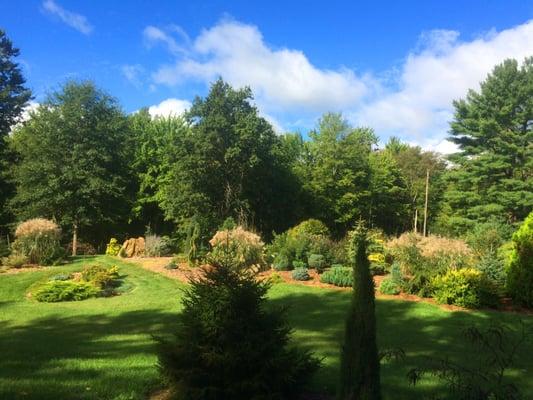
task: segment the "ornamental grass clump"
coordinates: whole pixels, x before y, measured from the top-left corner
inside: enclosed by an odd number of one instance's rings
[[[27,258],[27,262],[31,264],[50,265],[60,260],[64,255],[64,251],[60,245],[61,231],[58,225],[52,221],[40,218],[35,218],[19,224],[15,232],[16,239],[12,245],[12,250],[13,254],[23,255]]]
[[[237,226],[235,229],[218,231],[208,243],[212,246],[212,250],[208,257],[218,263],[228,254],[232,254],[234,258],[233,265],[240,269],[246,269],[253,268],[257,270],[263,269],[266,264],[264,257],[264,244],[259,235],[246,230],[241,226]]]

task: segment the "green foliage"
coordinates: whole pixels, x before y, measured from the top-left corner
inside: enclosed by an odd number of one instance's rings
[[[475,266],[475,268],[484,274],[487,278],[493,282],[496,287],[497,287],[503,292],[505,287],[506,279],[505,261],[495,252],[484,255]]]
[[[105,254],[107,255],[116,256],[118,255],[121,248],[121,246],[118,242],[116,238],[111,238],[109,242],[106,247],[106,251]]]
[[[353,285],[353,269],[349,267],[332,267],[321,274],[320,279],[321,282],[330,284],[341,287],[349,287]]]
[[[65,273],[61,273],[53,276],[50,279],[50,281],[66,281],[72,279],[72,274]]]
[[[179,268],[179,266],[176,262],[172,261],[170,262],[164,266],[165,269],[170,270],[174,270]]]
[[[459,146],[459,152],[449,157],[454,165],[450,178],[450,186],[446,196],[454,220],[459,221],[464,228],[472,227],[473,223],[486,221],[492,218],[501,218],[512,224],[523,220],[533,207],[533,147],[526,144],[533,142],[533,131],[530,126],[533,104],[530,100],[533,89],[533,58],[526,58],[523,63],[513,60],[507,60],[494,68],[485,81],[481,83],[479,91],[470,90],[465,98],[454,102],[455,112],[454,119],[451,123],[451,141]]]
[[[172,337],[158,339],[159,368],[169,383],[173,396],[182,399],[230,399],[234,400],[263,399],[296,399],[317,368],[320,363],[307,352],[289,345],[291,328],[287,324],[285,314],[280,310],[267,307],[266,295],[269,285],[256,280],[249,274],[238,273],[235,265],[219,264],[209,269],[186,290],[178,325]]]
[[[97,287],[104,290],[107,289],[111,289],[118,286],[118,282],[119,276],[118,268],[115,266],[108,268],[98,265],[94,265],[85,267],[81,274],[82,279],[86,282],[90,282]]]
[[[300,268],[296,268],[293,270],[291,275],[294,280],[301,281],[306,281],[310,279],[310,276],[308,272],[307,268],[306,268],[298,267]]]
[[[449,270],[443,275],[435,277],[431,282],[435,299],[440,303],[447,304],[451,304],[467,308],[478,308],[482,306],[497,306],[499,299],[493,284],[478,270],[471,268],[464,268],[456,270]]]
[[[33,219],[22,223],[17,227],[16,234],[16,239],[12,245],[12,249],[13,253],[23,255],[28,258],[28,263],[44,265],[51,265],[64,257],[64,251],[60,245],[60,239],[61,233],[57,225],[51,221],[43,219]]]
[[[293,237],[314,235],[319,236],[329,236],[330,234],[329,230],[325,224],[319,220],[315,219],[309,219],[300,223],[294,227],[289,230],[289,235]]]
[[[513,235],[513,249],[507,271],[507,287],[508,293],[512,296],[514,301],[528,307],[533,307],[533,211],[527,217],[520,227]]]
[[[466,241],[477,257],[481,259],[486,256],[495,254],[500,247],[512,237],[512,227],[508,224],[503,223],[497,220],[493,219],[487,222],[475,224],[466,236]]]
[[[44,284],[32,293],[32,297],[41,302],[80,301],[92,297],[99,296],[100,290],[91,283],[55,280]]]
[[[219,231],[227,230],[231,230],[236,228],[237,227],[237,223],[236,223],[234,218],[232,217],[227,217],[222,224],[219,229]]]
[[[337,398],[341,400],[364,399],[369,400],[381,400],[380,373],[380,366],[377,346],[374,283],[371,276],[367,250],[367,230],[360,224],[351,235],[351,247],[350,254],[354,254],[353,269],[353,283],[352,300],[345,324],[344,339],[341,352],[341,359],[340,382],[338,389]]]
[[[7,257],[10,255],[11,251],[7,242],[5,239],[0,237],[0,259],[6,257]]]
[[[384,294],[389,295],[396,295],[400,293],[401,292],[400,285],[391,278],[387,277],[387,278],[383,279],[379,287],[379,291]]]
[[[293,270],[294,269],[307,269],[307,264],[303,261],[298,260],[294,260],[292,263]]]
[[[57,91],[50,94],[31,115],[30,119],[14,130],[10,138],[10,145],[18,160],[12,169],[16,192],[11,204],[20,220],[39,215],[55,219],[65,232],[91,232],[94,240],[108,236],[126,223],[129,216],[132,192],[128,153],[130,136],[126,117],[115,99],[99,89],[91,82],[68,81]]]
[[[25,86],[25,82],[20,65],[15,62],[15,57],[19,56],[19,49],[13,46],[12,42],[6,35],[4,30],[0,29],[0,77],[0,123],[0,236],[2,239],[7,232],[7,224],[12,221],[12,216],[7,206],[8,199],[13,195],[13,186],[10,181],[10,169],[15,161],[13,156],[6,147],[8,135],[12,127],[19,122],[24,110],[32,96],[30,90]],[[0,254],[0,257],[4,257],[8,254]]]
[[[273,265],[273,267],[278,271],[285,271],[289,270],[291,265],[290,266],[289,260],[287,256],[283,254],[279,254],[279,256],[278,254],[274,260]]]
[[[308,259],[308,263],[309,267],[314,269],[319,273],[320,273],[325,269],[326,265],[326,260],[324,256],[320,254],[311,254]]]

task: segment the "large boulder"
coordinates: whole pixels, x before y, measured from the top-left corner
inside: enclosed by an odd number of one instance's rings
[[[134,257],[140,257],[144,255],[145,251],[145,240],[142,236],[137,238],[132,238],[125,241],[122,246],[119,252],[119,256],[127,258]]]

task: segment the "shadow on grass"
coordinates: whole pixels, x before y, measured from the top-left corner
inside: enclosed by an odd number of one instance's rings
[[[406,358],[402,361],[382,362],[381,377],[383,395],[384,399],[422,399],[436,392],[445,399],[446,391],[441,382],[433,381],[413,387],[409,385],[406,375],[411,368],[421,365],[426,357],[448,357],[452,360],[464,364],[470,364],[473,360],[469,344],[463,340],[462,330],[471,325],[486,326],[492,321],[497,321],[506,325],[518,333],[520,327],[519,316],[494,312],[453,312],[442,310],[434,305],[396,300],[384,300],[378,299],[376,303],[379,348],[383,350],[400,348],[406,352]],[[324,357],[323,365],[315,379],[314,390],[334,394],[339,375],[340,351],[344,328],[344,323],[350,303],[350,292],[327,290],[304,291],[293,293],[274,287],[271,292],[272,306],[288,307],[288,317],[293,328],[296,343],[311,350],[319,357]],[[533,367],[533,344],[531,340],[523,346],[521,356],[512,372],[514,381],[522,391],[526,398],[533,398],[533,383],[530,378]],[[523,320],[529,328],[533,330],[533,318],[524,316]]]
[[[152,335],[165,334],[175,327],[176,314],[161,312],[157,310],[128,311],[113,317],[104,314],[70,317],[50,317],[33,320],[29,325],[9,327],[5,323],[0,329],[0,399],[136,399],[159,382]]]

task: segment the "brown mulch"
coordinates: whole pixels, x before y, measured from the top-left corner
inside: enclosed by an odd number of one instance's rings
[[[19,268],[7,267],[0,267],[0,272],[3,274],[15,274],[27,272],[32,272],[42,270],[47,267],[38,266],[34,265],[30,265]]]

